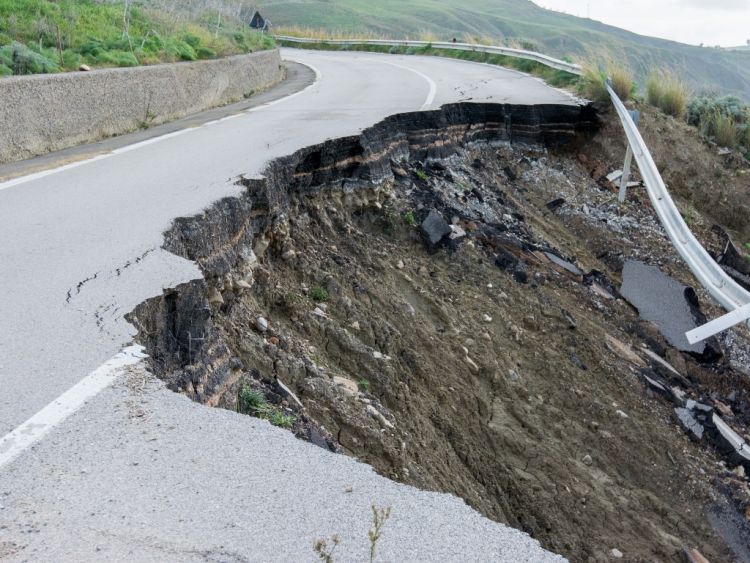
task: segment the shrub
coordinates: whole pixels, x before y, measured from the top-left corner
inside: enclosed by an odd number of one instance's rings
[[[737,144],[737,129],[734,120],[731,116],[724,115],[717,111],[710,118],[709,123],[709,127],[716,141],[720,146],[734,148]]]
[[[0,63],[11,69],[12,74],[19,75],[58,72],[60,68],[55,62],[41,54],[34,51],[25,45],[15,42],[0,48]]]
[[[363,378],[358,381],[358,386],[360,390],[361,391],[365,393],[369,392],[370,388],[370,384],[369,380]]]
[[[740,99],[734,96],[723,96],[719,97],[707,95],[693,98],[687,106],[687,112],[688,122],[693,125],[699,126],[703,122],[717,113],[730,117],[736,122],[743,122],[746,118],[746,107]]]
[[[13,74],[13,71],[8,67],[1,63],[0,64],[0,76],[8,76]]]
[[[211,59],[216,58],[217,54],[214,50],[204,46],[201,46],[196,49],[196,54],[199,59]]]
[[[681,117],[685,114],[687,106],[688,94],[687,88],[677,76],[671,73],[652,73],[647,82],[647,101],[652,105],[660,109],[667,114],[676,117]]]
[[[129,67],[138,66],[139,62],[133,53],[115,50],[113,51],[103,51],[95,57],[96,62],[105,65],[111,65],[121,67]]]
[[[592,63],[585,63],[583,67],[581,79],[579,82],[579,93],[587,98],[595,101],[604,102],[609,101],[609,95],[606,86],[606,75],[600,71],[598,67]]]
[[[619,98],[624,102],[629,99],[634,90],[632,74],[627,68],[611,64],[609,64],[607,69],[611,84],[613,89]]]
[[[261,411],[267,407],[267,401],[263,393],[250,387],[243,386],[238,393],[237,408],[237,412],[247,414],[258,415]]]
[[[309,295],[311,299],[316,302],[325,302],[329,300],[330,296],[328,291],[323,288],[319,286],[315,286],[310,289]]]

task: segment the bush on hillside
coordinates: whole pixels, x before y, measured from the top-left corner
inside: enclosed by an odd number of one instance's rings
[[[11,74],[18,75],[41,73],[58,72],[59,68],[58,64],[43,54],[34,51],[27,46],[17,42],[14,42],[9,45],[0,47],[0,63],[11,70]]]
[[[247,53],[275,47],[273,38],[249,28],[241,21],[232,17],[204,11],[197,18],[186,21],[179,15],[131,4],[125,30],[122,3],[90,0],[0,0],[0,74],[23,74],[57,72],[63,69],[76,70],[83,63],[93,66],[130,66],[177,61],[191,61]],[[17,53],[15,65],[12,58],[13,51]]]
[[[679,118],[685,115],[687,106],[688,94],[687,88],[684,84],[676,75],[669,73],[652,73],[647,81],[646,96],[648,103],[660,109],[667,114]]]

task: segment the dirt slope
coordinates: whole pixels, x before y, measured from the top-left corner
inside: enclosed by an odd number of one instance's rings
[[[485,515],[528,531],[548,548],[578,561],[606,561],[618,549],[628,561],[679,560],[683,548],[697,548],[712,561],[728,561],[736,557],[707,521],[706,510],[717,506],[736,515],[748,508],[748,481],[732,472],[708,443],[693,444],[676,422],[673,403],[653,393],[643,377],[663,378],[664,367],[641,351],[646,348],[670,362],[680,374],[672,381],[687,397],[723,403],[734,426],[746,429],[750,383],[729,361],[749,346],[746,331],[738,331],[736,347],[720,341],[722,356],[709,365],[671,348],[653,325],[643,322],[617,292],[624,260],[634,257],[656,265],[688,284],[692,282],[655,219],[642,190],[634,189],[626,206],[618,205],[613,187],[600,179],[613,164],[605,159],[609,124],[591,141],[551,112],[533,127],[519,117],[464,122],[448,113],[440,129],[414,114],[358,139],[315,149],[271,167],[268,182],[249,182],[245,200],[228,200],[203,216],[179,221],[168,237],[168,246],[200,262],[207,279],[178,288],[141,307],[134,317],[151,352],[154,370],[176,389],[212,406],[244,410],[242,390],[257,389],[300,437],[371,463],[383,475],[425,488],[456,493]]]

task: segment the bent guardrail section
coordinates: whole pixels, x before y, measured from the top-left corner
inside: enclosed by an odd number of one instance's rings
[[[744,321],[750,328],[750,293],[731,278],[702,246],[688,227],[670,195],[649,151],[628,110],[608,82],[607,89],[624,129],[630,147],[636,160],[650,199],[660,221],[673,245],[698,280],[714,299],[727,310],[728,314],[685,334],[689,342],[696,343]],[[509,56],[534,61],[552,68],[580,76],[583,70],[579,65],[553,58],[536,52],[505,47],[448,42],[433,42],[402,40],[376,40],[356,39],[324,40],[284,36],[274,36],[277,40],[290,43],[307,44],[321,43],[344,46],[361,45],[373,45],[397,47],[431,47],[442,49],[472,51]]]
[[[746,306],[750,304],[750,293],[730,277],[702,246],[690,230],[670,195],[647,147],[630,114],[609,83],[607,88],[615,108],[622,123],[627,139],[637,163],[653,207],[674,247],[686,263],[698,280],[716,301],[729,311],[728,320],[737,319],[728,326],[716,321],[687,333],[688,341],[692,343],[698,342],[749,318],[737,310],[747,311]],[[711,325],[719,330],[712,332]]]

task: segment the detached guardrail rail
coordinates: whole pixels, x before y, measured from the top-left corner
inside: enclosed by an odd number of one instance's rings
[[[692,233],[679,212],[630,113],[608,82],[607,89],[624,129],[629,146],[638,166],[652,204],[673,245],[698,280],[714,299],[729,312],[725,315],[685,334],[691,344],[697,343],[745,321],[750,328],[750,293],[736,282],[717,264]],[[549,67],[582,76],[582,69],[579,65],[550,57],[536,52],[505,47],[451,42],[435,42],[400,40],[378,40],[356,39],[324,40],[284,36],[274,36],[279,41],[304,45],[321,43],[344,46],[364,45],[423,48],[428,46],[439,49],[470,51],[502,55],[534,61]]]

